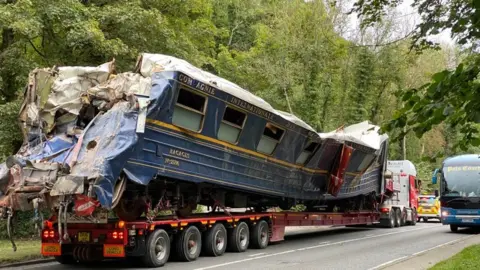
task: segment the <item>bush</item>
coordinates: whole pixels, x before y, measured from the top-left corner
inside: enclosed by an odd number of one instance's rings
[[[35,238],[39,237],[38,230],[35,229],[34,215],[34,211],[27,211],[23,212],[16,212],[13,224],[14,236],[15,239],[26,239]],[[8,239],[7,228],[7,220],[0,220],[0,239]],[[51,214],[47,211],[42,211],[44,219],[47,219]]]

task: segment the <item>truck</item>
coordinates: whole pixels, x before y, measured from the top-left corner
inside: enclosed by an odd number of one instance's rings
[[[477,154],[466,154],[446,158],[442,163],[441,167],[434,170],[432,177],[432,183],[436,185],[439,181],[440,191],[436,190],[436,194],[440,194],[439,198],[441,209],[441,223],[444,225],[449,225],[452,232],[457,232],[459,228],[480,227],[480,186],[478,182],[480,170],[480,156]]]
[[[192,214],[188,217],[180,217],[169,215],[153,219],[141,218],[134,221],[126,221],[106,216],[95,223],[69,219],[67,223],[58,223],[56,214],[44,221],[41,242],[41,253],[45,256],[52,256],[61,264],[81,263],[109,258],[126,258],[139,261],[148,267],[162,267],[172,256],[181,261],[194,261],[201,255],[217,257],[223,255],[226,251],[235,252],[245,252],[248,248],[263,249],[271,243],[283,241],[286,226],[365,226],[377,224],[391,228],[416,224],[416,212],[418,188],[415,168],[411,162],[405,161],[388,161],[388,166],[384,173],[384,190],[380,200],[376,201],[376,209],[367,211],[324,212],[320,210],[315,212],[290,211],[276,212],[258,212],[248,209],[243,212],[233,212],[226,209],[214,212]]]

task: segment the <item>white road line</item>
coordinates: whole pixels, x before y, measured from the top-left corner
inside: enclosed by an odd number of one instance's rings
[[[402,260],[407,258],[410,256],[404,256],[397,258],[398,259],[391,260],[381,264],[369,269],[370,270],[374,270],[379,269],[386,266]]]
[[[417,256],[421,254],[437,248],[438,248],[451,244],[458,242],[459,242],[468,238],[475,236],[476,235],[468,235],[470,236],[462,237],[463,238],[453,240],[439,245],[435,246],[431,248],[426,249],[419,252],[413,253],[412,256]]]
[[[415,231],[427,229],[431,229],[431,227],[422,227],[414,229],[398,231],[394,232],[371,236],[351,239],[337,242],[329,243],[322,244],[308,247],[301,248],[294,250],[290,250],[282,252],[270,254],[262,256],[258,256],[250,258],[234,261],[229,262],[221,264],[214,265],[193,269],[196,270],[203,270],[216,268],[234,264],[243,263],[243,262],[255,260],[269,257],[281,255],[294,252],[305,250],[318,248],[322,247],[335,245],[358,241],[368,239],[397,234]]]
[[[254,257],[266,254],[267,253],[259,253],[255,254],[247,255],[250,257]]]
[[[375,270],[380,269],[384,267],[389,266],[401,261],[414,257],[432,250],[438,248],[464,240],[471,237],[476,236],[474,235],[471,235],[464,237],[447,242],[418,252],[412,254],[408,256],[403,256],[399,258],[389,261],[386,262],[369,269],[370,270]]]

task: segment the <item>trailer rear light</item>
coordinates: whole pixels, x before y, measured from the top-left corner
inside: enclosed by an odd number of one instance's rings
[[[388,208],[381,208],[381,212],[384,213],[386,213],[390,211],[390,209]]]
[[[42,235],[44,239],[48,239],[51,238],[51,239],[55,238],[55,231],[53,230],[44,230]]]
[[[140,236],[144,235],[144,231],[145,230],[141,229],[139,230],[138,231],[138,235]]]
[[[113,231],[111,234],[111,238],[115,240],[118,240],[116,239],[120,240],[124,239],[124,235],[123,231],[117,232],[118,231]]]

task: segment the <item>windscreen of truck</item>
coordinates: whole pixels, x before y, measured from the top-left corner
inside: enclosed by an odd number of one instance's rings
[[[443,173],[444,183],[443,181],[444,191],[442,192],[442,196],[449,196],[476,197],[480,197],[480,166],[447,166],[443,168]]]

